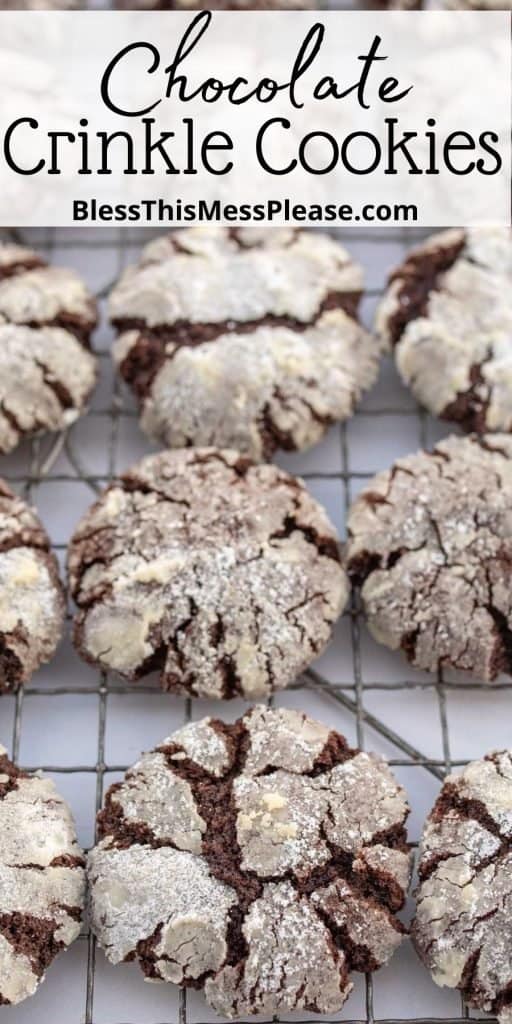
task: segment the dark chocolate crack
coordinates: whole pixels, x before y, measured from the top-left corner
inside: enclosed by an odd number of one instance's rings
[[[397,295],[398,308],[389,319],[388,328],[393,346],[397,343],[408,323],[426,313],[431,292],[438,289],[443,275],[453,266],[463,250],[466,242],[465,237],[456,243],[418,251],[410,254],[405,262],[390,275],[388,286],[398,281],[400,285]]]
[[[53,960],[63,947],[63,943],[55,938],[55,933],[58,927],[57,923],[54,919],[39,918],[27,913],[13,912],[0,914],[0,934],[12,945],[16,952],[28,958],[36,975],[40,978]]]
[[[8,776],[7,781],[0,781],[0,800],[4,798],[9,793],[18,788],[19,780],[28,777],[27,773],[23,772],[21,769],[11,762],[6,754],[0,754],[0,776]]]
[[[23,664],[13,649],[12,644],[15,639],[26,644],[26,638],[18,629],[16,638],[16,632],[7,634],[0,631],[0,692],[8,692],[11,690],[16,690],[23,682],[25,673]]]
[[[86,320],[69,312],[63,311],[57,316],[49,320],[41,321],[28,320],[23,322],[22,326],[28,327],[35,330],[40,330],[44,328],[60,328],[73,335],[76,339],[87,351],[91,351],[91,335],[97,324],[97,315],[91,310],[91,319]]]
[[[484,433],[487,428],[487,414],[491,398],[491,387],[482,374],[483,363],[472,365],[469,372],[470,383],[468,388],[458,393],[456,397],[441,413],[441,418],[459,424],[469,432]]]
[[[139,337],[119,366],[121,374],[141,402],[149,393],[154,380],[166,359],[172,359],[180,348],[194,346],[214,341],[222,335],[232,333],[241,334],[250,333],[261,327],[284,327],[300,333],[313,326],[325,311],[339,308],[356,320],[361,293],[331,292],[321,303],[315,317],[310,321],[300,321],[288,316],[267,315],[256,320],[248,321],[229,320],[218,323],[194,323],[190,321],[180,320],[171,325],[157,325],[150,327],[142,320],[132,319],[113,319],[113,325],[121,333],[134,330],[139,332]]]
[[[48,265],[45,261],[34,253],[31,257],[24,255],[18,258],[14,257],[11,263],[4,263],[0,262],[0,281],[9,278],[23,274],[32,270],[41,268]]]

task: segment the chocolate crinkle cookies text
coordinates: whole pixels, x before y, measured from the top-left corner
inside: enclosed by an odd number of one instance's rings
[[[30,775],[16,768],[8,759],[4,748],[0,748],[0,1005],[16,1004],[33,994],[54,958],[78,937],[85,894],[85,861],[76,840],[74,824],[68,807],[56,792],[53,782],[38,775]]]
[[[147,978],[203,989],[210,1006],[227,1017],[302,1009],[326,1013],[338,1011],[351,990],[349,970],[372,971],[388,961],[405,931],[396,916],[408,889],[410,862],[404,825],[408,811],[405,795],[382,758],[350,749],[342,737],[296,711],[256,707],[232,726],[208,718],[182,728],[128,771],[124,781],[111,787],[98,820],[100,841],[88,858],[92,926],[109,959],[115,963],[137,959]]]
[[[433,672],[441,668],[462,669],[489,681],[501,672],[512,673],[512,436],[494,434],[445,439],[431,452],[423,451],[396,461],[391,469],[376,476],[358,498],[349,514],[346,562],[349,573],[362,588],[361,595],[369,627],[376,640],[393,649],[401,649],[415,667]]]
[[[413,940],[419,954],[437,984],[460,989],[468,1005],[496,1015],[501,1024],[510,1024],[512,1014],[512,751],[495,752],[467,766],[461,774],[448,776],[424,829],[420,850],[417,910],[413,928]]]
[[[357,323],[357,309],[362,287],[362,272],[337,241],[325,234],[284,229],[255,229],[197,228],[174,232],[147,245],[137,266],[128,268],[110,295],[109,314],[120,335],[114,350],[115,362],[140,402],[142,430],[170,447],[213,445],[235,448],[258,460],[269,459],[277,448],[303,449],[319,441],[330,424],[350,416],[362,392],[376,380],[381,345]]]
[[[299,480],[272,465],[255,465],[235,452],[210,449],[188,449],[149,456],[113,483],[84,517],[71,542],[68,555],[71,592],[79,609],[75,621],[75,644],[84,658],[134,680],[158,669],[164,690],[220,698],[261,696],[288,685],[323,650],[331,635],[332,627],[347,601],[347,578],[340,564],[336,532],[324,512]]]
[[[409,254],[405,261],[391,276],[387,292],[378,310],[376,324],[378,332],[394,349],[398,370],[419,401],[434,414],[458,423],[470,431],[512,431],[512,350],[510,342],[512,330],[512,234],[509,228],[472,229],[447,231],[434,236]]]
[[[0,479],[0,693],[13,690],[30,678],[35,670],[52,657],[60,639],[65,611],[64,591],[59,576],[58,564],[50,546],[50,541],[34,510],[12,492],[6,483]]]
[[[72,424],[84,411],[96,381],[96,361],[89,348],[90,335],[96,324],[96,303],[80,279],[73,271],[47,266],[42,258],[31,250],[16,245],[0,243],[0,455],[9,452],[24,438],[45,431],[59,431]]]

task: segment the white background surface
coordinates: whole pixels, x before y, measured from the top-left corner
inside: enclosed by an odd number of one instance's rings
[[[444,683],[411,669],[402,657],[374,644],[363,625],[347,612],[340,621],[330,649],[314,666],[334,687],[328,694],[303,687],[278,694],[276,704],[303,709],[346,735],[350,743],[385,753],[395,764],[395,772],[410,793],[410,838],[417,842],[423,819],[438,793],[440,782],[424,763],[414,765],[402,750],[364,722],[365,710],[442,768],[510,744],[511,698],[509,684],[484,688],[462,677],[448,677]],[[145,749],[151,748],[184,722],[188,712],[195,718],[211,713],[233,720],[248,707],[243,701],[220,704],[199,700],[191,703],[160,692],[155,680],[124,688],[117,679],[104,680],[76,657],[66,637],[54,661],[37,673],[23,695],[0,699],[0,741],[18,756],[22,766],[47,768],[74,811],[80,842],[87,848],[93,841],[96,798]],[[379,381],[347,426],[333,428],[320,446],[302,455],[279,456],[279,463],[293,472],[306,474],[311,491],[326,507],[343,537],[347,506],[374,472],[387,466],[394,458],[449,434],[449,426],[419,415],[412,397],[401,385],[389,360],[384,361]],[[0,1008],[0,1024],[194,1024],[218,1020],[199,993],[189,992],[185,1002],[172,985],[147,985],[136,964],[111,967],[98,949],[86,1017],[88,960],[92,981],[93,951],[85,934],[51,968],[36,996],[16,1008]],[[112,334],[103,320],[93,342],[100,355],[100,379],[89,416],[75,426],[69,438],[71,459],[64,449],[46,479],[33,483],[30,492],[60,557],[77,519],[95,497],[90,484],[82,482],[73,459],[98,486],[152,448],[139,430],[131,400],[124,388],[114,389],[109,350]],[[306,1019],[348,1021],[387,1020],[460,1018],[461,1004],[458,994],[436,988],[406,940],[388,968],[377,973],[367,994],[364,977],[354,974],[355,990],[340,1014],[328,1018],[305,1014]],[[141,243],[150,236],[144,231],[47,231],[24,235],[47,253],[52,262],[77,269],[97,293],[104,294],[122,266],[134,260]],[[406,247],[399,233],[376,232],[371,236],[361,231],[346,237],[348,249],[366,268],[367,295],[363,302],[364,320],[370,325],[377,296],[388,271],[401,259]],[[37,466],[52,444],[24,445],[15,455],[0,458],[0,472],[21,491],[27,472],[37,477]],[[359,717],[335,700],[336,692],[359,705]],[[299,1015],[282,1018],[299,1021]]]

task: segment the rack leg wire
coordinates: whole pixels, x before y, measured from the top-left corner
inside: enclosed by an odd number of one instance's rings
[[[440,783],[448,772],[468,762],[451,757],[446,700],[446,690],[457,684],[446,682],[441,671],[431,685],[415,679],[388,684],[364,680],[361,653],[361,639],[364,628],[358,593],[353,593],[348,611],[352,660],[352,681],[333,683],[312,667],[292,688],[307,688],[354,716],[357,744],[365,749],[366,732],[369,728],[394,747],[399,756],[390,758],[390,765],[423,767]],[[91,490],[91,498],[124,467],[117,465],[119,430],[122,417],[135,415],[132,409],[124,407],[121,388],[115,379],[110,406],[90,411],[89,417],[100,417],[108,422],[108,469],[106,474],[87,472],[73,444],[72,430],[53,440],[49,455],[46,439],[35,439],[30,442],[27,473],[5,474],[7,480],[20,490],[28,500],[37,505],[38,489],[43,481],[87,483]],[[100,810],[106,773],[125,771],[128,765],[106,764],[106,733],[110,696],[133,693],[133,689],[101,673],[95,686],[69,686],[39,687],[36,679],[16,693],[12,734],[12,757],[19,762],[25,702],[33,695],[52,697],[76,693],[96,694],[98,701],[98,718],[96,760],[94,765],[23,765],[32,770],[37,768],[54,773],[93,773],[95,777],[95,809]],[[442,759],[428,757],[364,706],[364,693],[370,689],[409,690],[419,686],[433,689],[437,698],[442,747]],[[340,1013],[338,1020],[351,1024],[462,1024],[471,1016],[461,1001],[460,1017],[396,1017],[391,1020],[375,1017],[372,975],[365,976],[365,1018],[349,1021]],[[130,261],[135,258],[143,232],[136,239],[124,229],[114,233],[83,233],[83,245],[90,251],[115,248],[114,280],[122,268],[128,249]],[[348,513],[352,497],[350,489],[352,483],[370,478],[371,472],[357,472],[351,469],[347,424],[339,426],[339,442],[341,454],[341,473],[302,473],[306,481],[337,479],[344,488],[345,513]],[[95,940],[89,930],[83,935],[87,943],[87,973],[84,1011],[80,1022],[70,1020],[68,1024],[94,1024],[95,975],[97,956]],[[49,229],[37,237],[37,244],[51,260],[58,239],[59,250],[78,247],[76,231],[71,238],[66,230]],[[185,990],[180,993],[177,1019],[163,1024],[190,1024],[187,1012],[187,994]],[[419,417],[421,445],[428,446],[427,416],[420,408],[410,412],[411,417]],[[396,240],[398,234],[381,231],[366,233],[366,238],[376,245],[381,241]],[[64,449],[74,473],[52,471],[58,456]],[[386,406],[366,413],[377,417],[404,414],[404,410]],[[425,233],[402,232],[400,236],[404,251]],[[184,699],[184,722],[192,719],[192,700]],[[110,358],[108,349],[96,349],[101,362]],[[143,690],[145,694],[160,693],[159,687],[150,685]],[[65,544],[55,544],[56,553],[62,554]],[[512,683],[499,683],[499,689],[512,688]],[[353,239],[365,238],[365,232],[359,230]],[[18,233],[18,241],[33,242]],[[99,296],[103,298],[109,289],[105,286]],[[379,291],[375,289],[370,295],[375,299]],[[279,1024],[279,1016],[274,1016],[273,1023]],[[123,1020],[111,1024],[128,1024]]]

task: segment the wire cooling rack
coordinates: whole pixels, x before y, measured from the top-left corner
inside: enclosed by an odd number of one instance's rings
[[[356,596],[337,627],[331,648],[295,686],[275,697],[275,704],[303,709],[344,733],[352,744],[385,753],[411,796],[410,834],[414,844],[446,772],[491,749],[510,746],[511,683],[481,686],[466,677],[432,676],[412,670],[402,657],[374,644],[366,630]],[[248,707],[241,699],[228,703],[178,699],[160,691],[155,678],[130,687],[81,663],[66,638],[55,659],[15,696],[3,696],[0,702],[0,738],[23,768],[41,768],[52,776],[75,813],[80,840],[86,849],[94,840],[94,819],[106,789],[137,757],[142,749],[150,749],[185,721],[212,713],[233,721]],[[153,448],[140,432],[131,398],[112,374],[110,356],[111,332],[105,323],[104,304],[109,287],[124,266],[136,259],[139,248],[154,232],[126,229],[26,230],[21,240],[38,247],[53,263],[75,267],[98,295],[103,320],[94,340],[100,366],[99,385],[89,413],[66,434],[28,443],[14,454],[0,459],[0,473],[37,506],[61,562],[72,529],[99,490],[119,471]],[[81,939],[54,964],[36,996],[18,1007],[0,1009],[0,1020],[13,1024],[198,1024],[219,1020],[197,992],[180,993],[173,985],[146,985],[136,964],[110,966],[85,926]],[[348,506],[368,479],[398,456],[433,443],[450,429],[424,415],[399,381],[390,361],[384,361],[379,381],[350,422],[332,429],[322,443],[308,453],[280,456],[280,465],[304,477],[314,495],[324,504],[343,537]],[[355,989],[339,1015],[307,1017],[308,1021],[345,1021],[354,1024],[376,1024],[441,1022],[459,1024],[474,1015],[465,1010],[457,993],[436,988],[406,940],[388,967],[373,976],[354,975]],[[343,240],[365,269],[367,288],[361,312],[368,326],[388,271],[421,235],[417,230],[359,230],[343,233]],[[299,1022],[300,1015],[284,1016],[280,1020]]]

